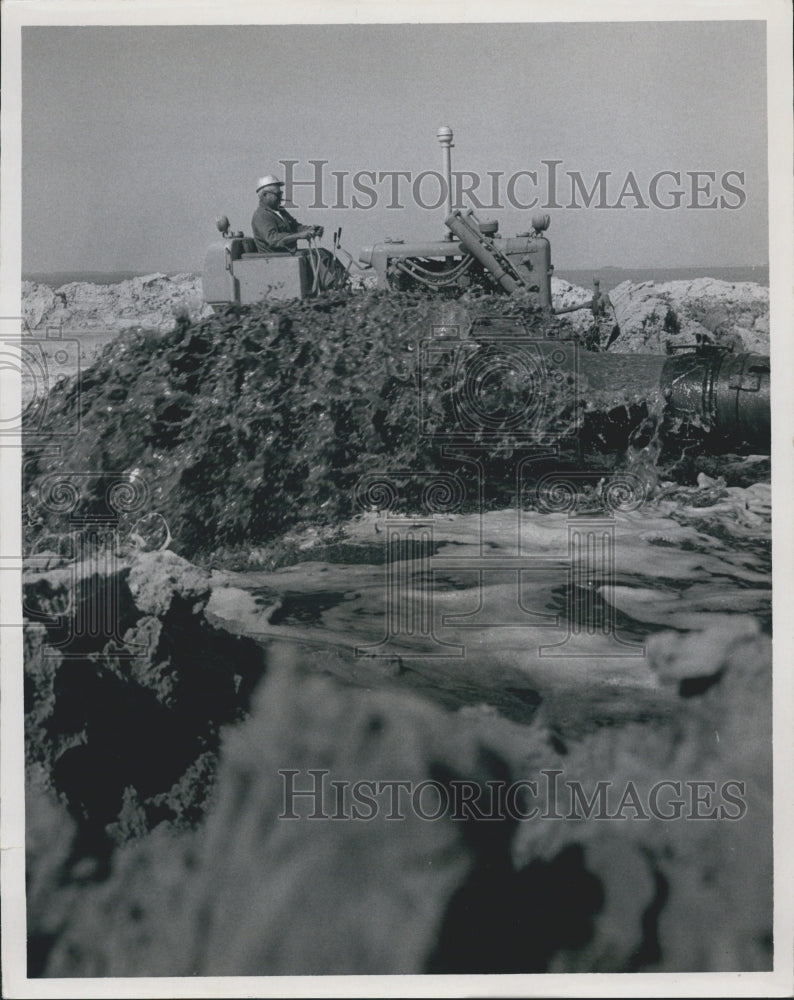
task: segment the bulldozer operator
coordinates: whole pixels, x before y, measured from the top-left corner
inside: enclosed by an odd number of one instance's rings
[[[326,249],[314,247],[312,241],[323,236],[323,226],[304,226],[285,210],[281,208],[283,182],[273,175],[265,175],[258,180],[256,190],[259,200],[259,204],[252,218],[252,229],[258,252],[296,254],[298,242],[303,239],[309,240],[309,257],[314,273],[315,291],[328,291],[344,287],[348,279],[348,272],[338,259]]]

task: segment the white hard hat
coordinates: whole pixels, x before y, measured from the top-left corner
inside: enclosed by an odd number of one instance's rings
[[[278,186],[283,187],[283,182],[273,175],[266,175],[259,178],[256,183],[256,191],[257,193],[262,189],[266,187]]]

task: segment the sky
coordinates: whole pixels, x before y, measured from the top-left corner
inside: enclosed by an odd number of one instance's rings
[[[489,180],[476,189],[505,236],[528,230],[532,213],[550,202],[546,161],[557,160],[557,207],[548,208],[553,260],[558,270],[593,267],[740,266],[768,264],[766,73],[765,24],[760,21],[618,23],[24,27],[22,34],[22,272],[80,271],[199,271],[221,213],[247,234],[256,204],[255,179],[268,172],[285,177],[285,161],[294,160],[293,178],[312,179],[311,160],[327,160],[321,174],[326,208],[312,207],[313,187],[296,187],[293,214],[304,222],[342,230],[342,245],[357,257],[359,248],[390,236],[408,241],[443,238],[445,210],[417,205],[410,181],[399,180],[399,208],[389,208],[391,180],[368,182],[376,191],[353,205],[352,176],[360,171],[439,171],[438,126],[454,129],[453,170],[500,174],[497,209],[490,210]],[[651,197],[651,179],[664,170],[680,174],[659,178],[655,201],[671,205],[673,189],[682,190],[679,207],[661,209]],[[573,172],[595,193],[589,208],[570,186]],[[438,201],[438,183],[429,177],[418,192],[425,205]],[[506,182],[521,170],[536,173],[515,180],[511,205]],[[539,198],[533,210],[518,205]]]

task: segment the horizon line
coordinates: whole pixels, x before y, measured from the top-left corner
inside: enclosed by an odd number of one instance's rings
[[[671,263],[635,266],[621,265],[555,265],[553,277],[557,272],[570,271],[650,271],[662,269],[697,270],[715,269],[730,270],[764,269],[770,266],[769,262],[746,264],[722,264],[718,263],[702,264],[691,264]],[[160,273],[169,275],[174,274],[201,273],[202,268],[157,268],[145,270],[132,267],[117,267],[109,269],[82,267],[67,269],[24,269],[20,272],[24,280],[26,275],[64,275],[81,273],[94,274],[110,274],[127,273],[142,276]]]

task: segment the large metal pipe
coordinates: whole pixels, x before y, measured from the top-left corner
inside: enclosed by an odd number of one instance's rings
[[[770,363],[768,357],[752,353],[736,354],[716,348],[712,348],[670,357],[666,362],[662,375],[662,388],[669,415],[689,428],[702,428],[712,443],[739,444],[765,454],[769,453],[771,424],[770,393]]]
[[[501,287],[511,295],[522,287],[521,283],[514,277],[512,266],[501,254],[497,255],[471,229],[462,213],[457,210],[449,214],[446,221],[449,229],[460,240],[461,246],[479,261],[486,268]]]
[[[714,453],[770,454],[770,358],[752,353],[735,354],[720,348],[702,348],[672,355],[648,355],[585,351],[570,342],[551,339],[535,340],[498,320],[473,328],[458,350],[457,377],[461,395],[461,411],[493,406],[486,414],[519,434],[533,414],[543,414],[539,430],[555,435],[555,427],[563,437],[574,437],[586,448],[618,451],[647,431],[665,444],[686,446]]]
[[[664,440],[699,441],[706,450],[714,452],[734,451],[756,454],[770,454],[769,358],[759,354],[735,354],[714,347],[667,356],[578,352],[577,392],[585,413],[616,413],[628,415],[631,410],[657,416],[660,435]]]
[[[706,450],[716,452],[730,451],[761,454],[770,453],[770,366],[768,357],[749,353],[736,354],[719,348],[702,348],[670,356],[577,352],[576,391],[585,416],[589,413],[628,415],[631,410],[657,416],[660,436],[666,441],[699,441]]]

